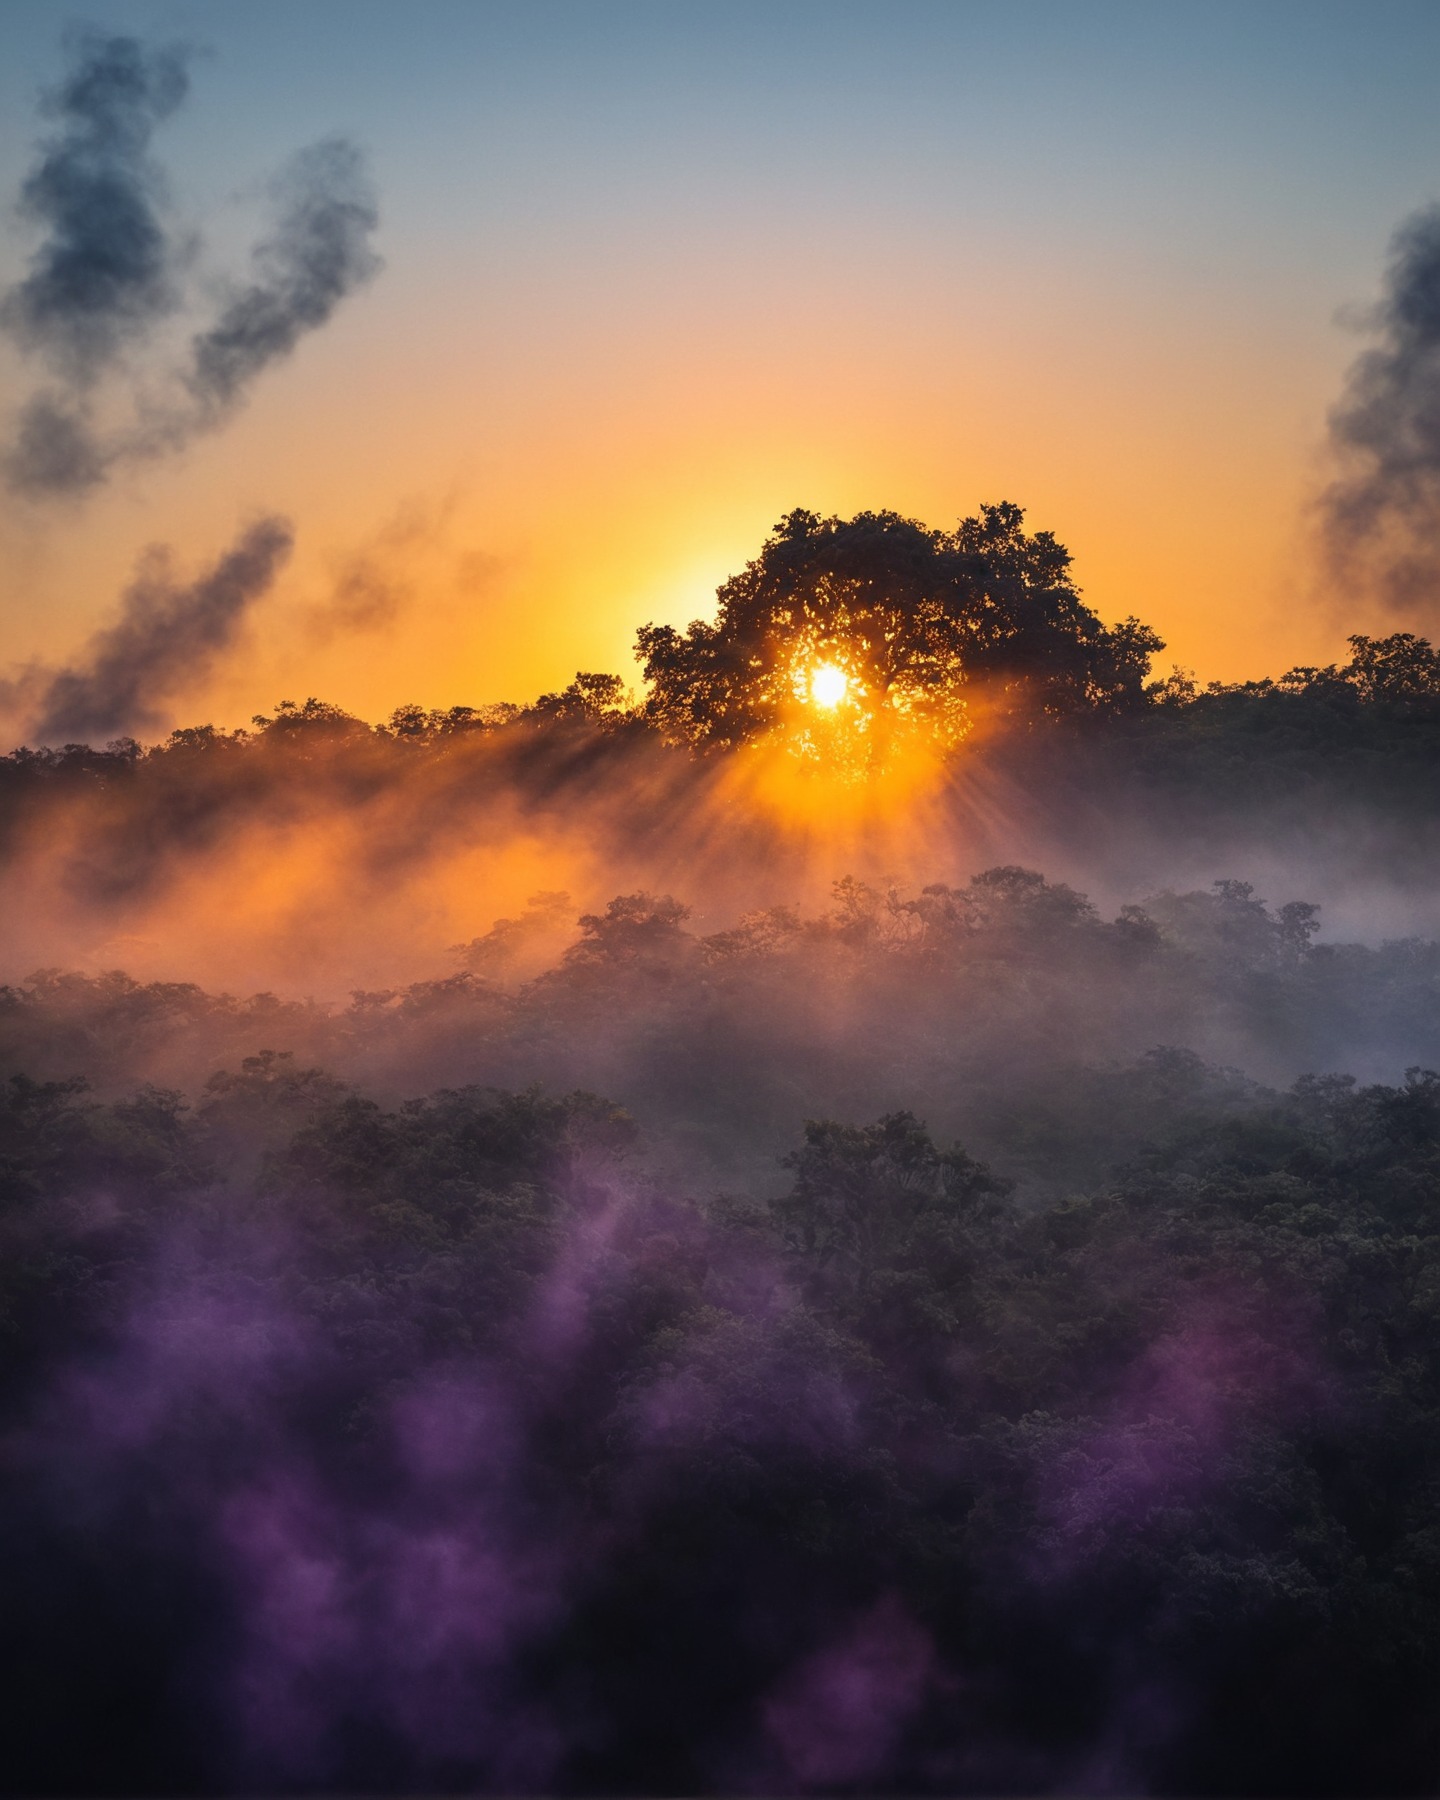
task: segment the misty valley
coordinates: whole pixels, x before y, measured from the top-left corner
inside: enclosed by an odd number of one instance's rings
[[[77,22],[45,0],[0,6],[0,1139],[0,1798],[115,1800],[338,1795],[1348,1797],[1440,1794],[1440,205],[1440,9],[1406,0],[651,3],[647,0],[91,0]]]
[[[319,701],[284,705],[243,733],[186,727],[159,744],[16,751],[0,765],[10,985],[0,990],[5,1662],[8,1787],[34,1794],[367,1791],[1425,1793],[1434,1785],[1440,1655],[1440,946],[1434,932],[1440,661],[1420,637],[1353,638],[1349,663],[1231,687],[1142,681],[1149,649],[1132,635],[1108,690],[1074,676],[1074,615],[943,696],[942,745],[916,776],[906,748],[856,766],[793,707],[838,709],[875,671],[836,659],[737,710],[671,634],[647,700],[593,674],[529,706],[401,710],[377,728]],[[775,547],[848,528],[792,516]],[[902,521],[870,514],[864,531],[914,546]]]

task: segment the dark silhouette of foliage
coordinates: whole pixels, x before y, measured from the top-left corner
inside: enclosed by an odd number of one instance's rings
[[[946,745],[960,741],[979,712],[1026,720],[1139,706],[1150,657],[1162,647],[1154,633],[1133,619],[1109,630],[1081,600],[1069,573],[1070,555],[1049,533],[1025,534],[1021,508],[1000,503],[946,534],[889,512],[825,519],[799,509],[780,521],[755,561],[720,587],[715,624],[696,622],[683,634],[668,626],[645,625],[636,640],[650,691],[648,714],[670,738],[696,745],[734,746],[789,726],[815,664],[834,664],[848,677],[874,753],[882,756],[895,731],[909,726]]]

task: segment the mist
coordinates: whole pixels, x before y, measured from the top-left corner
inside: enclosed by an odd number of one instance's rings
[[[1422,1609],[1411,1678],[1391,1666],[1393,1594],[1414,1580],[1429,1469],[1425,1181],[1440,1131],[1436,841],[1428,799],[1440,681],[1434,651],[1405,634],[1353,641],[1347,664],[1203,693],[1175,679],[1089,712],[1005,668],[969,691],[966,741],[861,774],[781,735],[699,752],[654,703],[593,672],[527,703],[401,708],[377,726],[316,699],[283,702],[242,731],[182,726],[161,742],[17,750],[1,764],[6,1312],[19,1352],[6,1385],[11,1666],[26,1698],[11,1765],[25,1791],[1036,1792],[1354,1792],[1371,1780],[1418,1792],[1434,1751]],[[289,527],[262,520],[193,583],[145,570],[112,626],[40,693],[43,736],[136,722],[200,656],[219,656],[289,551]],[[76,1693],[100,1723],[55,1755]],[[401,525],[372,554],[404,568]],[[339,598],[364,610],[368,562]]]
[[[1372,333],[1330,421],[1334,474],[1316,515],[1333,588],[1389,635],[1353,634],[1334,662],[1231,684],[1157,675],[1159,632],[1094,610],[1063,544],[1005,501],[939,529],[895,511],[789,511],[689,627],[636,620],[640,685],[588,668],[562,688],[360,718],[297,685],[237,729],[203,702],[268,623],[299,650],[405,629],[440,512],[407,506],[333,563],[329,593],[283,614],[295,525],[266,509],[194,569],[154,544],[89,639],[0,687],[16,748],[0,760],[0,1645],[8,1794],[1429,1795],[1436,1784],[1439,1635],[1440,655],[1425,636],[1435,569],[1437,212],[1401,225]],[[177,214],[157,146],[203,70],[189,47],[74,32],[19,200],[38,242],[0,317],[33,372],[4,452],[15,495],[72,505],[215,432],[380,270],[378,194],[358,142],[332,133],[280,161],[247,262],[217,272],[197,226]]]

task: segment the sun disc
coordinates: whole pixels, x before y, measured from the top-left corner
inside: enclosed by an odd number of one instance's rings
[[[848,678],[842,670],[833,664],[818,665],[812,672],[810,679],[810,696],[814,704],[824,708],[834,708],[845,697],[849,684]]]

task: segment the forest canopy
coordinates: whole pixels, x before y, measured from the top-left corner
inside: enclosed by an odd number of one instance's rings
[[[673,898],[632,893],[581,919],[575,944],[529,981],[506,966],[523,921],[503,921],[462,978],[356,998],[346,1012],[54,973],[0,997],[0,1370],[8,1477],[0,1502],[1,1647],[11,1791],[37,1794],[294,1792],[1428,1794],[1440,1659],[1439,1076],[1365,1085],[1332,1074],[1270,1088],[1175,1045],[1125,1057],[1127,1036],[1283,1021],[1312,1054],[1363,1011],[1393,1039],[1435,1048],[1440,956],[1317,947],[1303,902],[1271,911],[1238,881],[1103,918],[1082,894],[1013,867],[908,897],[841,881],[823,917],[784,909],[700,939]],[[675,1153],[704,1135],[755,1160],[692,1187]]]
[[[1079,597],[1064,548],[1002,505],[941,534],[891,513],[786,518],[703,625],[644,630],[648,692],[592,671],[525,704],[402,705],[376,726],[321,698],[281,702],[243,728],[17,751],[0,761],[0,875],[13,929],[0,999],[0,1694],[11,1790],[38,1795],[310,1792],[1419,1794],[1433,1792],[1440,1669],[1440,941],[1440,657],[1416,634],[1350,638],[1348,660],[1236,685],[1147,677],[1159,640],[1135,620],[1107,628]],[[811,769],[861,777],[918,740],[934,748],[920,804],[854,779],[856,830]],[[795,751],[816,804],[803,818],[750,800]]]

